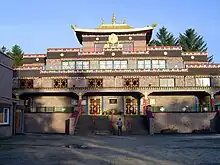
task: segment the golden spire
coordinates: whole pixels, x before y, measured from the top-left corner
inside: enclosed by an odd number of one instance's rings
[[[114,13],[113,12],[112,23],[112,24],[116,24],[116,17]]]
[[[124,18],[123,23],[124,24],[126,24],[126,18]]]
[[[104,19],[100,19],[102,20],[101,24],[104,24]]]

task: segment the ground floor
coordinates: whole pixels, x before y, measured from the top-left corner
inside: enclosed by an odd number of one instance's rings
[[[53,92],[39,93],[24,93],[20,95],[20,99],[24,101],[24,111],[21,111],[20,115],[20,124],[18,128],[21,132],[36,132],[40,133],[44,132],[51,133],[68,133],[69,129],[69,121],[73,114],[80,109],[82,113],[76,126],[79,132],[83,133],[83,134],[95,131],[112,131],[112,125],[116,126],[116,121],[119,117],[123,120],[124,132],[128,132],[128,130],[133,133],[147,132],[143,123],[145,107],[150,104],[155,117],[154,122],[155,132],[171,131],[182,133],[191,133],[197,131],[215,131],[216,126],[215,122],[216,116],[216,112],[220,98],[220,97],[217,93],[214,98],[208,93],[204,91],[199,91],[189,92],[185,91],[177,92],[160,92],[153,92],[146,95],[139,92],[87,92],[80,98],[76,93],[70,92],[63,92],[57,93]]]
[[[204,91],[193,91],[189,92],[185,91],[165,92],[161,91],[159,92],[153,92],[146,95],[140,92],[88,92],[83,95],[81,100],[82,110],[84,115],[105,115],[110,113],[115,112],[115,114],[134,115],[144,115],[144,110],[146,105],[152,105],[152,112],[205,112],[218,110],[220,106],[220,95],[217,94],[213,97],[208,93]],[[59,93],[55,92],[51,92],[43,93],[37,92],[39,93],[24,93],[20,95],[20,99],[25,100],[25,112],[72,112],[78,108],[79,97],[76,93],[66,92]]]
[[[204,136],[187,135],[163,136],[159,135],[149,136],[124,136],[120,137],[114,136],[95,136],[83,137],[77,136],[72,139],[72,136],[52,135],[27,135],[25,136],[16,136],[12,138],[0,141],[0,164],[8,165],[27,164],[40,165],[38,164],[51,165],[70,165],[74,164],[81,165],[95,165],[99,164],[132,165],[134,164],[139,165],[178,165],[182,164],[186,165],[199,164],[209,165],[220,164],[220,136],[216,135],[208,135]]]

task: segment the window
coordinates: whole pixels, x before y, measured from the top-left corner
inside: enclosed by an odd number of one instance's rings
[[[88,87],[91,88],[99,88],[103,87],[103,79],[88,79]]]
[[[68,83],[67,79],[54,79],[54,83],[53,84],[54,88],[67,88],[68,87]]]
[[[129,42],[125,42],[127,43],[123,43],[123,51],[130,51],[128,52],[135,50],[133,49],[134,47],[133,43]]]
[[[66,70],[71,69],[75,69],[75,61],[64,61],[66,62],[62,62],[62,69]]]
[[[210,86],[210,78],[196,78],[196,86]]]
[[[117,104],[117,99],[113,98],[110,98],[109,100],[109,104]]]
[[[137,78],[132,78],[134,79],[130,78],[132,79],[127,78],[125,79],[124,80],[124,87],[129,87],[127,88],[131,87],[132,88],[139,87],[139,79]]]
[[[127,61],[114,61],[114,69],[127,69]]]
[[[160,87],[174,87],[174,79],[160,79]]]
[[[78,70],[85,69],[89,69],[90,68],[89,63],[89,61],[76,61],[76,69],[80,69]]]
[[[152,60],[152,68],[161,69],[162,68],[166,68],[166,64],[165,60]]]
[[[99,64],[99,68],[102,69],[113,69],[113,61],[100,61]]]
[[[33,79],[20,79],[19,81],[20,85],[20,88],[23,89],[29,89],[33,88]]]
[[[0,125],[3,124],[9,124],[9,108],[0,108]]]
[[[138,69],[150,69],[151,67],[151,60],[138,60]]]

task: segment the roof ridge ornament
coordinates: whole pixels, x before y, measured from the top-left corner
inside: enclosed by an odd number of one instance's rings
[[[124,18],[123,23],[124,24],[126,24],[126,18]]]
[[[112,24],[116,24],[116,17],[114,13],[113,12],[112,20]]]

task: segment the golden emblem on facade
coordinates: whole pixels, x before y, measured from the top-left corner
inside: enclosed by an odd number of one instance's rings
[[[116,44],[118,41],[118,36],[117,35],[113,33],[114,34],[109,35],[108,39],[109,43],[114,44]]]
[[[118,48],[122,48],[123,46],[123,45],[119,43],[118,38],[119,37],[115,34],[113,32],[110,36],[109,34],[108,41],[104,46],[105,49],[110,49],[115,48],[113,49]]]

